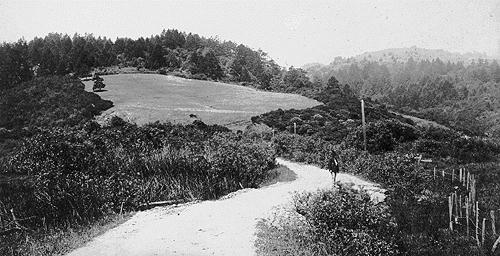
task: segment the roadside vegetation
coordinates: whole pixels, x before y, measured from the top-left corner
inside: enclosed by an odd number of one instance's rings
[[[222,127],[206,125],[200,122],[186,126],[156,123],[138,127],[115,117],[109,126],[102,127],[91,121],[80,128],[64,129],[54,129],[40,132],[25,141],[9,160],[3,175],[12,177],[11,181],[2,186],[2,208],[0,212],[3,220],[15,223],[2,233],[3,254],[7,253],[25,240],[26,230],[39,230],[91,223],[105,216],[139,209],[151,202],[171,200],[184,201],[214,199],[241,188],[258,187],[268,176],[268,172],[275,167],[275,155],[270,143],[259,140],[251,140],[243,136],[239,136]],[[11,209],[19,221],[15,221],[10,213]]]
[[[363,151],[363,138],[361,124],[360,102],[347,89],[343,89],[332,77],[325,89],[331,92],[317,98],[325,105],[302,110],[275,111],[252,118],[254,122],[271,126],[265,134],[276,133],[271,139],[277,154],[288,159],[326,167],[330,150],[334,149],[340,154],[341,170],[381,184],[386,190],[386,200],[378,206],[365,202],[370,200],[363,192],[350,190],[341,186],[331,191],[322,191],[312,194],[298,195],[294,207],[288,215],[260,221],[257,244],[259,255],[495,255],[490,251],[496,237],[489,226],[485,230],[485,239],[480,246],[474,234],[467,236],[460,225],[453,231],[449,231],[448,196],[456,191],[465,195],[465,187],[456,180],[451,183],[451,173],[462,168],[479,177],[477,198],[480,211],[478,219],[490,219],[490,211],[498,212],[500,200],[497,195],[500,191],[500,165],[498,161],[500,146],[498,139],[478,136],[466,136],[463,132],[439,127],[419,127],[410,120],[391,113],[378,103],[367,101],[367,152]],[[353,229],[343,214],[353,219],[376,220],[385,216],[386,220],[376,223],[372,229]],[[434,168],[447,173],[447,178],[436,178],[433,172]],[[432,163],[419,163],[419,157],[433,159]],[[373,211],[373,207],[384,209],[384,213]],[[345,208],[343,204],[354,205]],[[498,231],[498,220],[495,225]]]
[[[103,100],[95,94],[86,92],[81,81],[66,77],[40,77],[1,92],[2,155],[0,166],[0,255],[47,255],[61,253],[110,225],[119,221],[115,216],[147,207],[149,203],[159,201],[185,202],[195,200],[215,199],[230,192],[247,187],[258,187],[279,177],[282,171],[275,170],[275,154],[270,142],[245,134],[238,135],[223,126],[207,125],[200,121],[196,121],[189,125],[178,125],[167,123],[153,123],[142,126],[128,123],[116,116],[105,125],[101,125],[92,120],[95,115],[112,106],[111,102]],[[70,239],[76,234],[82,234],[82,239]]]
[[[260,222],[257,243],[258,255],[363,255],[369,256],[376,255],[397,255],[396,228],[386,207],[382,205],[377,205],[373,203],[368,195],[344,186],[330,190],[296,195],[292,209],[284,215]]]
[[[464,186],[456,181],[450,182],[453,169],[458,177],[458,169],[464,168],[478,177],[478,200],[480,211],[479,219],[485,218],[489,220],[491,210],[498,212],[500,201],[497,195],[499,193],[500,167],[497,156],[500,152],[500,146],[497,141],[476,137],[463,137],[457,132],[439,128],[423,129],[392,119],[382,119],[368,124],[368,152],[364,152],[359,126],[350,130],[339,145],[334,140],[328,141],[316,134],[306,136],[282,132],[275,135],[272,139],[277,154],[295,161],[304,162],[326,167],[328,152],[333,149],[340,153],[341,170],[381,184],[386,190],[386,200],[378,206],[385,209],[388,221],[373,229],[372,236],[363,235],[365,231],[351,231],[359,236],[340,235],[347,231],[342,217],[332,213],[332,208],[344,213],[351,218],[356,219],[360,213],[344,210],[338,201],[351,202],[368,213],[372,206],[361,203],[348,194],[354,194],[362,199],[364,192],[351,191],[347,194],[338,192],[347,189],[341,187],[331,191],[325,191],[312,194],[298,196],[297,202],[307,202],[304,207],[296,205],[288,216],[276,216],[260,223],[257,244],[260,255],[495,255],[490,252],[495,236],[487,224],[484,246],[479,247],[473,234],[467,238],[463,226],[459,226],[455,231],[448,231],[448,196],[455,191],[464,191]],[[419,163],[416,159],[421,153],[424,158],[433,158],[433,163]],[[433,173],[434,166],[439,172],[445,171],[448,178],[435,177]],[[368,219],[381,217],[380,213],[359,216]],[[317,224],[316,214],[326,217]],[[332,199],[330,193],[335,194],[342,198]],[[347,244],[351,246],[334,247],[338,244]],[[498,220],[495,225],[498,231]],[[387,236],[387,229],[391,235]]]

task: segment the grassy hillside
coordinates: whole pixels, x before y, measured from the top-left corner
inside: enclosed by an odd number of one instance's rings
[[[316,101],[302,96],[290,94],[259,91],[246,87],[215,82],[192,80],[176,77],[152,74],[120,74],[118,75],[103,76],[106,90],[98,93],[102,98],[113,102],[114,107],[104,112],[100,119],[106,119],[113,115],[117,115],[129,121],[142,124],[159,120],[164,120],[186,123],[191,123],[194,119],[191,114],[195,115],[199,119],[208,124],[221,124],[233,129],[244,128],[249,122],[251,117],[276,109],[299,109],[312,107],[321,104]],[[84,82],[88,91],[92,90],[92,81]]]

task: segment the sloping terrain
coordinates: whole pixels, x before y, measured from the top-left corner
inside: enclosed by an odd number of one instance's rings
[[[216,201],[207,201],[182,205],[175,207],[158,207],[148,211],[138,213],[125,223],[95,239],[86,246],[71,252],[69,256],[90,255],[224,255],[255,255],[254,245],[256,225],[259,220],[268,216],[275,210],[282,206],[286,207],[291,202],[294,192],[311,191],[332,187],[332,178],[328,171],[314,166],[294,163],[286,160],[278,159],[279,163],[288,167],[297,174],[297,180],[286,183],[279,183],[259,189],[251,189],[241,190]],[[348,174],[338,174],[337,179],[343,183],[351,183],[359,188],[363,187],[371,196],[373,200],[379,201],[384,199],[383,190],[372,184]]]
[[[260,91],[247,87],[216,82],[193,80],[170,76],[151,74],[121,74],[115,75],[103,76],[106,86],[103,91],[98,93],[102,98],[113,102],[114,107],[103,113],[100,118],[105,119],[116,114],[126,120],[141,124],[156,121],[156,120],[189,123],[198,118],[208,124],[221,124],[233,129],[245,127],[249,123],[251,117],[276,109],[301,109],[319,105],[319,102],[302,96],[291,94]],[[92,81],[85,81],[86,90],[92,91]]]
[[[424,119],[417,117],[409,115],[407,115],[391,111],[389,112],[393,113],[397,115],[400,115],[405,118],[412,120],[417,126],[423,127],[425,128],[434,127],[446,130],[450,130],[450,128],[446,126],[430,120]]]

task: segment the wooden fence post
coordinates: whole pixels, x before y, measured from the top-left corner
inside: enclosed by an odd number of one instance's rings
[[[485,232],[486,222],[486,218],[483,218],[482,223],[482,240],[481,238],[482,244],[480,245],[484,246],[485,238]]]
[[[471,199],[472,201],[476,201],[476,197],[475,184],[476,186],[475,182],[474,175],[471,175],[470,185]]]
[[[465,204],[466,202],[466,229],[467,237],[471,236],[470,235],[469,219],[470,217],[470,210],[469,199],[466,195]]]
[[[492,230],[493,235],[495,236],[497,235],[496,230],[496,226],[495,211],[493,210],[491,210],[490,213],[491,220]]]
[[[448,200],[449,206],[448,204],[449,208],[449,227],[450,231],[453,231],[453,221],[452,217],[453,211],[452,213],[453,207],[453,200],[452,198],[453,194],[449,196]]]
[[[475,236],[478,247],[480,247],[481,246],[479,238],[479,212],[478,203],[476,200],[475,204],[476,212],[475,210],[476,215],[475,228]]]
[[[13,221],[15,226],[16,226],[16,228],[20,227],[20,225],[14,213],[14,209],[12,207],[10,210],[12,218]]]
[[[463,171],[463,184],[464,188],[466,185],[466,181],[467,177],[466,176],[466,172],[464,168]]]
[[[492,247],[492,248],[491,252],[493,253],[495,252],[497,248],[500,243],[500,235],[498,238],[494,243]]]
[[[460,194],[459,196],[459,210],[460,208],[459,213],[459,217],[462,218],[463,218],[463,211],[462,198]]]
[[[455,210],[455,217],[457,218],[459,215],[459,211],[458,196],[457,192],[455,190],[454,194],[454,198]],[[456,224],[458,224],[457,221],[458,221],[456,218]]]
[[[470,177],[470,172],[467,172],[467,185],[466,190],[469,191],[469,187]]]
[[[367,140],[366,135],[365,112],[364,107],[365,109],[365,104],[363,99],[361,99],[361,103],[362,121],[363,138],[364,140],[364,151],[367,151]]]

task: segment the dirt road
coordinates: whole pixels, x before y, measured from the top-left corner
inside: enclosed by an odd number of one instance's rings
[[[332,187],[332,179],[329,172],[314,166],[300,164],[278,159],[279,164],[285,165],[297,174],[297,180],[286,183],[279,183],[260,189],[247,189],[236,192],[216,201],[206,201],[173,207],[161,207],[138,213],[125,223],[96,238],[85,246],[68,254],[72,256],[87,255],[114,255],[118,256],[135,255],[255,255],[254,241],[257,221],[269,215],[275,207],[282,206],[290,203],[294,192],[311,191]],[[337,177],[340,182],[351,183],[365,188],[375,200],[383,200],[383,190],[367,182],[347,174],[339,174]]]

